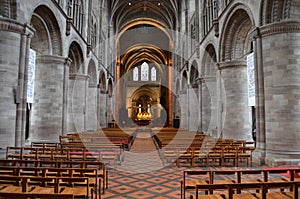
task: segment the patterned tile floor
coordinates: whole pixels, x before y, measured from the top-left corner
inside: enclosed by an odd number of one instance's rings
[[[151,137],[144,132],[137,136],[130,150],[131,151],[126,151],[124,162],[115,169],[117,170],[109,169],[109,187],[101,198],[110,199],[180,199],[180,181],[182,178],[183,171],[187,169],[204,169],[202,170],[213,169],[206,167],[181,167],[179,168],[174,165],[163,166],[162,162]],[[214,169],[225,169],[219,167]],[[230,169],[228,166],[226,169]]]

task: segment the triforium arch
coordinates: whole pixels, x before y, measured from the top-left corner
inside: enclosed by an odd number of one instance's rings
[[[248,93],[247,76],[246,57],[252,50],[252,44],[248,36],[249,33],[253,30],[254,26],[252,16],[248,14],[250,12],[242,5],[238,4],[233,7],[231,12],[226,18],[225,26],[221,36],[220,62],[221,78],[221,87],[224,87],[225,91],[221,93],[220,98],[223,102],[222,106],[225,111],[224,116],[224,127],[221,129],[223,138],[235,138],[247,140],[252,140],[251,130],[252,126],[251,119],[253,117],[252,112],[252,107],[248,107]]]
[[[89,62],[88,67],[89,84],[90,85],[96,85],[97,83],[97,70],[96,66],[95,61],[91,59]]]
[[[209,43],[206,47],[203,56],[201,67],[201,77],[199,81],[200,105],[201,113],[200,126],[202,131],[211,135],[217,126],[217,111],[216,113],[217,107],[217,93],[216,91],[218,87],[217,80],[217,54],[215,48],[213,44]]]
[[[189,69],[189,84],[187,94],[188,99],[189,119],[189,130],[196,131],[200,130],[199,129],[199,113],[200,115],[199,106],[199,86],[198,82],[199,78],[199,73],[197,60],[194,60],[190,66]]]
[[[84,74],[84,60],[83,51],[81,47],[77,41],[74,41],[70,44],[68,56],[71,61],[69,72],[69,79],[68,102],[68,131],[76,132],[85,130],[86,124],[86,100],[85,95],[82,95],[82,93],[86,93],[86,89],[88,82],[88,76]]]
[[[97,91],[97,70],[95,62],[92,58],[89,62],[87,72],[88,75],[87,78],[88,83],[87,88],[86,95],[86,99],[88,103],[86,103],[86,114],[85,119],[87,128],[89,128],[86,130],[96,130],[98,125],[97,122],[98,121],[94,118],[97,118],[97,96],[98,98]]]
[[[112,110],[111,108],[112,102],[110,97],[108,96],[107,95],[107,78],[105,70],[103,70],[105,69],[101,70],[99,74],[98,89],[99,96],[98,105],[98,120],[101,127],[103,127],[107,126],[108,121],[109,123],[112,122],[113,118]]]
[[[65,81],[66,68],[68,64],[66,58],[62,57],[62,43],[60,27],[53,12],[47,6],[38,6],[34,10],[30,20],[30,23],[36,31],[31,40],[30,46],[36,53],[35,79],[34,88],[35,91],[33,103],[31,105],[31,109],[27,111],[27,129],[25,138],[30,141],[47,139],[51,140],[55,140],[59,134],[63,133],[65,122],[63,114],[66,110],[64,100],[66,96],[65,91],[66,86]]]
[[[70,71],[69,69],[70,74],[84,74],[84,60],[82,48],[80,46],[78,42],[74,41],[73,41],[70,46],[69,51],[68,57],[70,58],[72,62],[71,61]]]

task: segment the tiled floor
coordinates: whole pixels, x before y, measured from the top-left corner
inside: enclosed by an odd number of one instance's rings
[[[109,169],[109,187],[102,198],[109,199],[180,199],[180,180],[182,179],[183,171],[187,169],[203,169],[201,170],[213,169],[207,167],[181,167],[179,168],[174,165],[163,166],[161,159],[151,137],[146,132],[137,136],[130,150],[131,151],[126,151],[124,162],[115,169],[117,170]],[[214,169],[225,169],[219,167]],[[228,166],[226,169],[230,169]]]

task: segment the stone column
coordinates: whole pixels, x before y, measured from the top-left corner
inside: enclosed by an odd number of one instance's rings
[[[63,105],[62,128],[62,135],[66,135],[67,133],[68,126],[67,126],[68,108],[68,101],[69,83],[69,68],[71,64],[72,60],[70,58],[66,58],[65,61],[64,73],[63,86]]]
[[[85,131],[85,125],[86,103],[86,83],[88,76],[81,74],[70,74],[69,77],[69,85],[68,106],[68,133],[81,132]]]
[[[265,137],[266,161],[267,165],[276,166],[280,164],[298,164],[300,157],[300,92],[300,62],[299,58],[300,30],[300,22],[280,22],[264,26],[260,28],[260,33],[262,42],[263,65],[265,104],[265,126],[266,132]]]
[[[260,33],[258,28],[251,32],[250,37],[253,41],[255,66],[255,70],[256,102],[256,114],[255,112],[256,120],[256,149],[253,154],[254,158],[253,159],[256,163],[261,164],[265,164],[265,144],[266,140],[265,121],[265,102],[264,79],[263,57],[262,50],[262,41]]]
[[[111,107],[111,103],[109,100],[109,104],[107,100],[108,96],[107,92],[104,90],[98,90],[99,94],[99,121],[100,125],[102,128],[107,127],[107,122],[112,122],[113,119],[112,110],[108,108]],[[109,109],[109,111],[107,110]]]
[[[25,135],[26,117],[25,119],[27,106],[26,103],[26,98],[24,98],[24,87],[27,86],[25,79],[26,67],[28,58],[27,56],[29,49],[31,39],[35,30],[26,24],[21,24],[13,20],[4,18],[0,18],[0,35],[1,39],[0,44],[0,54],[2,55],[0,58],[0,89],[1,93],[0,100],[1,101],[0,106],[0,147],[11,146],[20,146],[24,144],[25,140]]]
[[[91,82],[88,86],[87,91],[87,95],[86,112],[86,130],[96,130],[97,128],[97,100],[98,102],[97,95],[97,84],[91,84]]]
[[[58,141],[59,135],[62,135],[64,133],[65,121],[64,115],[66,110],[65,108],[66,104],[65,99],[65,79],[66,71],[68,67],[68,60],[64,57],[58,56],[45,55],[41,56],[38,56],[36,60],[35,81],[35,90],[34,101],[32,105],[30,117],[30,132],[28,140],[29,142],[36,141]]]
[[[212,135],[212,130],[216,128],[217,123],[216,118],[217,120],[216,107],[216,102],[217,104],[216,97],[216,78],[214,77],[205,77],[201,79],[202,83],[202,89],[201,87],[202,93],[202,130],[208,134]]]
[[[189,92],[188,90],[189,96],[189,114],[190,112],[189,121],[189,130],[193,132],[199,131],[198,130],[199,115],[200,109],[198,97],[198,87],[194,85],[190,85],[188,86]]]
[[[252,141],[252,137],[251,130],[252,124],[249,117],[251,109],[248,105],[248,99],[247,76],[247,70],[245,61],[229,61],[231,62],[220,63],[220,69],[222,70],[221,77],[224,84],[225,89],[222,98],[224,103],[223,108],[225,118],[224,119],[224,125],[222,134],[223,138],[232,139],[239,139]]]
[[[203,81],[202,83],[202,78],[199,78],[198,81],[198,94],[199,98],[198,96],[199,100],[199,111],[198,118],[199,116],[198,123],[198,131],[200,132],[204,132],[203,129],[202,120],[203,122],[203,116],[202,111],[203,113],[203,108],[202,106],[203,102],[202,95],[203,97],[202,91],[202,87]]]
[[[179,96],[180,112],[181,110],[180,117],[181,117],[180,120],[180,128],[182,129],[186,129],[187,131],[188,127],[188,115],[189,115],[187,95],[187,90],[182,90],[179,92]]]

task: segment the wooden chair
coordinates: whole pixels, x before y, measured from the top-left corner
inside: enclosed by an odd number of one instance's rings
[[[257,183],[239,183],[226,185],[228,188],[228,194],[227,198],[230,199],[255,199],[259,198],[261,199],[265,199],[264,184],[260,182],[255,182]],[[259,190],[255,192],[250,192],[253,190]]]
[[[50,194],[44,193],[34,193],[36,194],[31,193],[33,194],[28,194],[31,195],[31,199],[74,199],[74,195],[73,194],[69,194],[55,193]]]
[[[0,199],[32,199],[32,194],[26,193],[24,193],[20,192],[22,193],[6,192],[0,192]]]
[[[89,185],[89,178],[85,177],[68,177],[64,178],[58,178],[59,193],[66,194],[73,194],[75,198],[78,198],[89,199],[91,189]],[[81,184],[78,184],[79,183]]]
[[[222,164],[222,147],[218,146],[216,146],[212,148],[208,151],[207,158],[207,166],[215,166],[217,164],[219,166],[223,165]]]
[[[0,192],[0,199],[74,199],[74,198],[73,194],[64,194],[56,193],[52,194],[38,193],[18,193],[4,192]]]
[[[223,146],[222,149],[222,156],[221,154],[222,160],[222,166],[225,166],[225,163],[232,162],[232,166],[236,166],[237,165],[238,155],[238,151],[237,147],[229,145],[225,146]]]
[[[237,170],[215,170],[211,171],[211,176],[210,183],[213,184],[230,184],[237,183],[238,181],[238,174]],[[220,179],[221,178],[223,179]]]
[[[161,153],[163,164],[164,165],[166,165],[170,163],[174,163],[174,161],[177,167],[178,165],[178,156],[177,149],[178,151],[177,147],[164,147],[161,149]]]
[[[6,149],[6,159],[22,159],[22,155],[23,149],[22,147],[12,147],[8,146]]]
[[[26,192],[27,190],[27,178],[25,178],[18,176],[0,176],[0,185],[2,186],[2,190],[1,188],[0,192],[6,192],[19,193]]]
[[[98,190],[101,190],[101,179],[98,175],[98,169],[96,168],[73,168],[72,170],[71,168],[72,177],[85,177],[89,178],[89,181],[90,193],[93,195],[91,196],[93,199],[95,194],[95,198],[101,198],[101,192],[98,192]],[[84,185],[87,182],[83,182]],[[78,184],[80,184],[79,182]]]
[[[192,148],[188,147],[190,148],[183,147],[179,147],[177,151],[177,166],[180,167],[180,164],[183,159],[184,161],[189,163],[190,167],[191,166],[193,165],[193,161],[194,157],[193,158],[194,153]]]
[[[208,158],[207,157],[209,149],[205,147],[194,147],[193,154],[192,166],[196,165],[194,164],[196,163],[200,164],[198,165],[206,166],[208,165],[207,160]]]
[[[196,185],[201,184],[208,184],[210,183],[211,173],[210,171],[192,170],[187,170],[183,171],[183,178],[181,181],[181,199],[185,198],[186,196],[186,191],[193,190],[197,189],[196,188]]]
[[[239,148],[238,146],[237,159],[237,165],[235,166],[239,166],[239,162],[246,161],[248,167],[249,163],[250,163],[251,168],[252,166],[252,153],[254,149],[251,147],[240,146]]]
[[[227,187],[225,184],[197,184],[195,189],[196,191],[194,195],[190,195],[190,199],[223,199],[226,197]],[[214,193],[215,190],[224,190],[225,193],[224,194],[220,193]],[[203,192],[204,190],[204,194]]]
[[[58,190],[57,184],[58,182],[56,177],[28,177],[28,189],[32,190],[28,192],[34,193],[38,193],[37,194],[41,193],[46,194],[50,194],[59,193]]]
[[[292,198],[294,199],[299,198],[298,187],[299,184],[296,182],[287,181],[285,182],[269,182],[264,184],[265,188],[266,198],[270,198],[270,199],[274,198],[274,199],[278,198],[283,199],[288,199]],[[269,190],[272,189],[271,191]],[[292,190],[294,191],[289,191]]]

